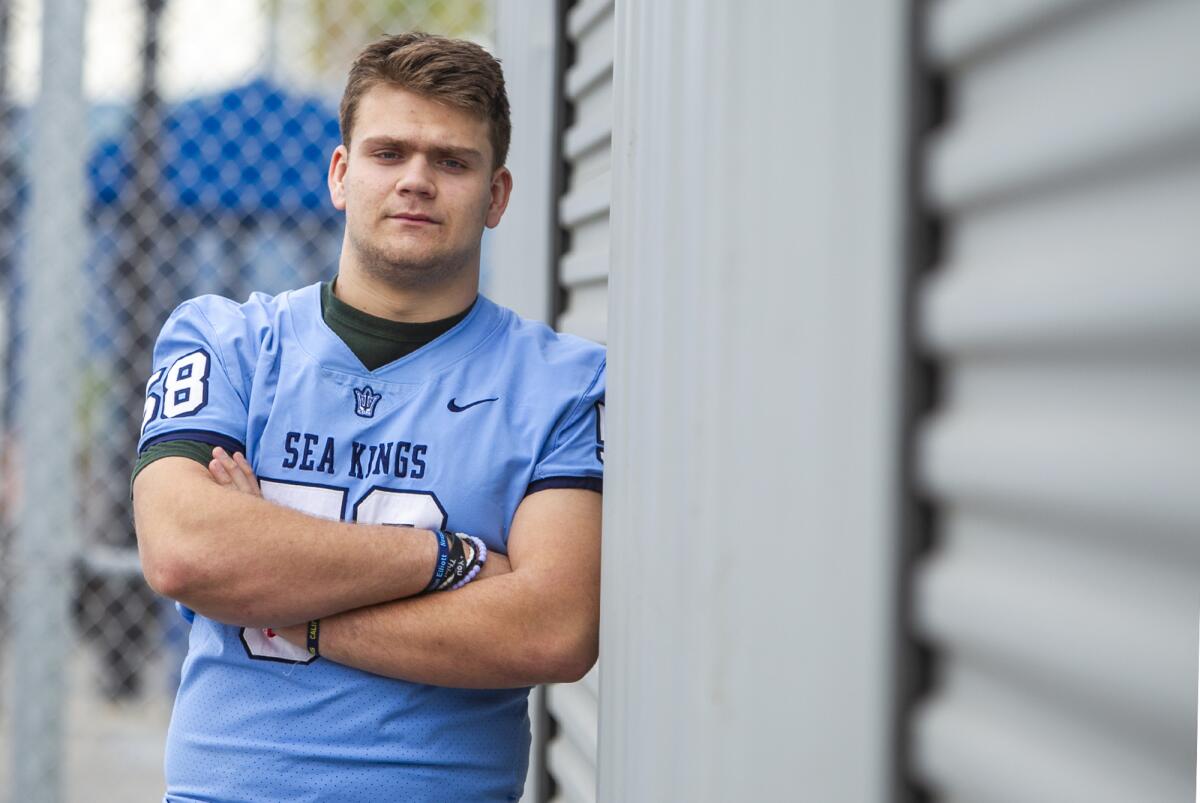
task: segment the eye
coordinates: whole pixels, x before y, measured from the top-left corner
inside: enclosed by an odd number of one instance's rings
[[[464,170],[468,168],[467,164],[459,160],[451,158],[443,159],[441,163],[452,170]]]
[[[375,157],[385,161],[392,161],[401,158],[401,154],[397,151],[393,150],[382,150],[374,152]]]

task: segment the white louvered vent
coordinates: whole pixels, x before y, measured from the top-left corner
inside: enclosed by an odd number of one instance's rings
[[[564,131],[562,159],[567,166],[567,184],[558,206],[559,225],[567,234],[567,247],[558,264],[557,282],[565,291],[565,303],[556,323],[559,330],[604,343],[606,339],[609,259],[609,224],[614,42],[614,0],[582,0],[568,9],[565,34],[575,53],[563,79],[563,91],[572,110],[570,126]],[[555,784],[554,803],[592,803],[596,800],[597,754],[598,668],[578,683],[553,685],[546,688],[546,706],[556,734],[546,746],[546,767]]]
[[[567,36],[574,49],[574,62],[568,67],[563,84],[567,101],[573,109],[573,122],[563,135],[563,160],[568,166],[568,183],[559,204],[560,225],[568,234],[568,247],[559,264],[559,283],[566,289],[566,302],[558,321],[559,329],[601,342],[606,341],[609,224],[612,111],[612,84],[614,53],[614,12],[612,0],[581,0],[567,14]]]

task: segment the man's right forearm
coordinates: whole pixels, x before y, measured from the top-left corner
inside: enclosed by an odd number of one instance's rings
[[[437,556],[436,540],[428,530],[334,522],[310,516],[216,484],[204,467],[185,457],[166,457],[146,467],[134,482],[135,521],[143,569],[152,588],[208,617],[229,624],[258,627],[287,625],[417,594],[428,585]]]

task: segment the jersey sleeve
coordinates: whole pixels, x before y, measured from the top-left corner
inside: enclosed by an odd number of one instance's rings
[[[153,370],[147,382],[138,452],[141,456],[150,446],[176,440],[188,440],[222,447],[231,452],[244,450],[248,413],[248,380],[238,372],[230,373],[221,344],[238,336],[239,315],[228,313],[220,316],[221,309],[216,303],[225,300],[206,297],[186,302],[174,311],[162,328],[154,349]]]
[[[602,359],[589,385],[557,427],[545,446],[538,460],[526,494],[549,488],[581,488],[602,492],[604,441],[605,364]]]
[[[132,490],[132,484],[142,470],[155,461],[166,457],[177,456],[187,457],[206,467],[212,459],[212,444],[183,439],[162,441],[148,446],[138,455],[132,472],[130,481]]]

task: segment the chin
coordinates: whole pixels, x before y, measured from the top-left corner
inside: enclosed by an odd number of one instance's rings
[[[397,249],[384,252],[384,262],[398,271],[417,272],[435,270],[451,261],[452,255],[439,251],[424,249]]]
[[[443,253],[437,253],[404,251],[378,254],[374,258],[364,259],[361,263],[367,272],[384,281],[409,287],[439,285],[455,278],[460,275],[465,264],[462,260]]]
[[[367,242],[351,237],[351,243],[364,270],[379,279],[386,281],[407,284],[423,284],[440,283],[458,276],[471,262],[473,250],[457,251],[435,246],[430,243],[419,243],[411,241]]]

